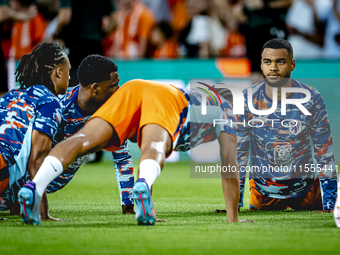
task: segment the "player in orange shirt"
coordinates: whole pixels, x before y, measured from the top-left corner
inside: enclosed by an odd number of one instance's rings
[[[115,40],[114,44],[115,52],[116,57],[128,59],[133,58],[141,58],[145,57],[150,28],[154,23],[154,18],[152,13],[150,9],[145,6],[144,3],[138,0],[124,0],[120,9],[117,15],[118,25],[117,30],[115,33]]]
[[[213,118],[236,120],[232,113],[231,105],[217,95],[205,90],[181,90],[171,85],[145,80],[132,80],[117,90],[104,105],[102,105],[83,128],[75,135],[56,145],[44,162],[34,180],[20,190],[19,197],[28,202],[21,205],[21,211],[30,216],[31,220],[22,213],[24,222],[39,224],[39,210],[35,210],[40,204],[40,193],[46,189],[47,185],[78,157],[104,148],[110,151],[116,151],[126,139],[137,142],[141,150],[138,181],[134,184],[134,197],[136,205],[136,217],[138,225],[154,225],[155,217],[150,191],[151,186],[159,175],[164,165],[165,159],[174,150],[184,151],[203,143],[219,139],[222,162],[223,166],[230,166],[237,170],[236,151],[237,142],[235,129],[228,125],[213,125]],[[222,175],[222,184],[227,212],[227,222],[238,222],[239,175],[238,171],[231,172],[225,171]],[[201,116],[201,103],[204,92],[206,92],[209,115]]]

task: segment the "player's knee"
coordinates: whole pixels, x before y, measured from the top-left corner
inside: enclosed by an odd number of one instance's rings
[[[55,153],[59,154],[59,152],[67,153],[71,153],[76,158],[80,156],[81,156],[81,152],[84,150],[84,146],[85,142],[83,138],[83,137],[75,135],[57,144],[52,150],[50,154],[53,155]]]

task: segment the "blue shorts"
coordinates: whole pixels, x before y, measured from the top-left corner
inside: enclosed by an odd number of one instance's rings
[[[27,175],[24,176],[20,178],[10,186],[9,183],[10,178],[9,169],[7,162],[5,161],[3,156],[0,153],[0,211],[10,210],[17,202],[17,195],[19,191],[24,185],[26,183]]]

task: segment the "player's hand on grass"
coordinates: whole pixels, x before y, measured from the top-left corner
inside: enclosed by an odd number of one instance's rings
[[[166,220],[162,219],[156,219],[155,222],[166,222]]]
[[[41,215],[41,219],[45,221],[68,221],[68,220],[56,218],[51,217],[48,213],[47,215]]]
[[[154,217],[156,223],[157,222],[167,222],[163,219],[157,219],[156,214],[154,208],[152,208],[151,211]]]
[[[122,205],[122,208],[123,214],[135,214],[134,207],[133,205]]]
[[[217,209],[213,212],[216,213],[226,213],[226,210],[223,210]]]
[[[316,213],[333,213],[333,210],[315,210],[317,211],[313,211]]]
[[[50,218],[43,219],[41,220],[48,221],[61,221],[65,222],[69,221],[69,220],[57,218],[49,217]]]
[[[40,210],[41,220],[48,221],[68,221],[63,219],[54,218],[49,215],[48,204],[46,192],[44,192],[41,203]]]

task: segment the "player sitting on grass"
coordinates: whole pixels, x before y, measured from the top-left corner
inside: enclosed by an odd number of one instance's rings
[[[104,148],[111,151],[115,151],[119,149],[123,142],[127,139],[137,142],[141,150],[139,169],[139,178],[134,186],[134,197],[136,205],[136,214],[137,224],[146,225],[154,224],[155,218],[151,197],[150,189],[163,168],[166,157],[170,155],[173,149],[183,151],[203,143],[218,139],[220,144],[221,159],[224,166],[230,165],[233,169],[238,169],[236,157],[236,149],[237,143],[235,130],[228,125],[221,125],[213,126],[213,118],[236,120],[232,115],[231,105],[227,102],[222,103],[218,97],[210,98],[211,94],[200,90],[190,91],[177,89],[171,85],[142,80],[132,80],[117,90],[104,105],[100,108],[77,134],[56,145],[44,162],[37,176],[18,192],[21,200],[25,199],[28,203],[22,203],[21,208],[23,220],[28,224],[40,224],[38,208],[40,204],[41,195],[52,180],[62,173],[64,169],[78,157]],[[227,222],[238,222],[239,175],[238,171],[223,173],[222,183],[227,213]],[[207,109],[209,113],[204,120],[201,114],[201,103],[202,93],[206,93],[208,104]]]
[[[5,95],[0,100],[0,211],[11,209],[17,201],[17,194],[20,188],[24,185],[28,175],[33,178],[41,165],[44,159],[50,151],[53,138],[57,132],[62,116],[61,108],[58,97],[55,95],[65,93],[68,86],[70,64],[67,56],[58,45],[50,43],[45,43],[35,47],[32,53],[23,56],[16,71],[16,79],[21,85],[20,89],[12,90]],[[50,219],[48,214],[42,207],[42,219]],[[44,201],[46,198],[46,194],[41,194]]]
[[[117,72],[117,66],[110,59],[97,55],[90,55],[83,60],[77,71],[78,79],[81,84],[74,87],[68,88],[67,93],[63,95],[60,101],[63,117],[56,136],[53,142],[53,146],[63,140],[78,132],[85,124],[96,110],[118,89],[119,78]],[[115,172],[120,193],[123,214],[129,214],[134,213],[133,208],[132,188],[134,184],[133,167],[132,160],[127,145],[127,141],[125,141],[120,149],[112,153],[115,168]],[[50,183],[46,190],[48,194],[53,193],[61,189],[70,182],[79,168],[87,160],[87,155],[75,160],[66,170]]]

